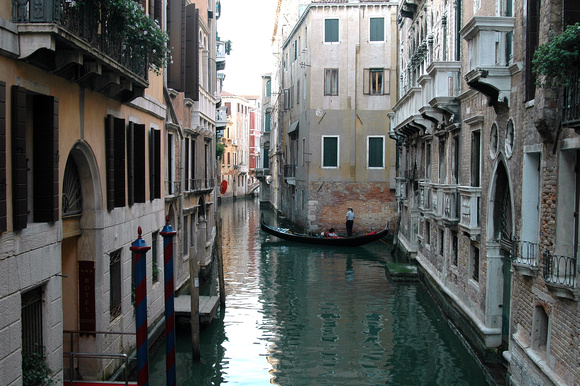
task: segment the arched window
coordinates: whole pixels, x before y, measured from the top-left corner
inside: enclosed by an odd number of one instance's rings
[[[73,158],[69,157],[66,164],[63,183],[62,202],[62,217],[78,214],[82,213],[82,196],[80,180],[76,164]]]

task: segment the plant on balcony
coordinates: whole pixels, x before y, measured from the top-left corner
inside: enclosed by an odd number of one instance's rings
[[[540,86],[553,87],[568,86],[575,77],[572,76],[574,71],[580,66],[580,24],[576,23],[575,25],[570,25],[559,35],[552,36],[548,42],[540,45],[534,54],[532,62],[533,66],[532,71],[538,76],[543,77],[537,81]]]
[[[216,156],[218,159],[221,158],[225,150],[225,144],[221,143],[217,143],[216,146]]]
[[[90,10],[99,7],[103,18],[107,20],[109,31],[118,42],[123,42],[123,48],[130,52],[132,60],[142,63],[148,63],[150,69],[158,75],[167,64],[169,56],[168,37],[167,33],[160,28],[158,21],[150,18],[139,4],[132,0],[77,0],[75,5],[82,9]]]

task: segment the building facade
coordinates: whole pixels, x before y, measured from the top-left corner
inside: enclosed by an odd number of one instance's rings
[[[516,384],[573,384],[578,382],[577,349],[579,318],[576,257],[574,251],[575,220],[566,214],[574,212],[573,194],[576,134],[573,128],[562,127],[559,118],[566,105],[556,97],[562,90],[537,87],[532,65],[534,50],[578,15],[577,5],[569,1],[540,2],[535,0],[490,2],[470,1],[403,1],[399,3],[400,97],[391,116],[391,136],[398,144],[397,202],[399,206],[398,247],[419,264],[423,275],[451,319],[485,363],[495,365],[507,372],[509,382]]]
[[[396,4],[389,2],[314,1],[309,4],[295,4],[294,14],[300,17],[284,38],[280,51],[278,92],[277,129],[280,133],[277,148],[279,172],[279,196],[276,205],[282,213],[295,223],[310,231],[334,227],[340,232],[345,232],[345,215],[348,207],[353,207],[357,218],[355,232],[362,232],[374,226],[383,227],[397,216],[394,203],[394,143],[388,139],[389,121],[387,114],[395,100],[397,72],[396,65]]]

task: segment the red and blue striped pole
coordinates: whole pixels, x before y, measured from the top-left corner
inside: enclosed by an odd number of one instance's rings
[[[166,344],[166,382],[167,386],[176,386],[175,339],[174,296],[174,280],[173,276],[174,272],[173,263],[173,238],[177,232],[173,230],[172,226],[169,223],[169,216],[167,216],[165,225],[160,233],[164,240],[164,267],[165,299],[165,322]]]
[[[148,331],[147,320],[147,303],[146,268],[146,253],[151,247],[146,245],[146,243],[142,238],[142,229],[138,226],[138,239],[135,240],[130,248],[133,253],[133,260],[135,275],[136,319],[137,341],[137,374],[139,386],[148,386],[149,375],[148,370],[148,344],[147,335]]]

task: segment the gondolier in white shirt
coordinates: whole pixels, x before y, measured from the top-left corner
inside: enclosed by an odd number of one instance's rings
[[[351,237],[352,235],[353,226],[354,222],[355,215],[352,208],[349,207],[346,216],[346,228],[348,237]]]

